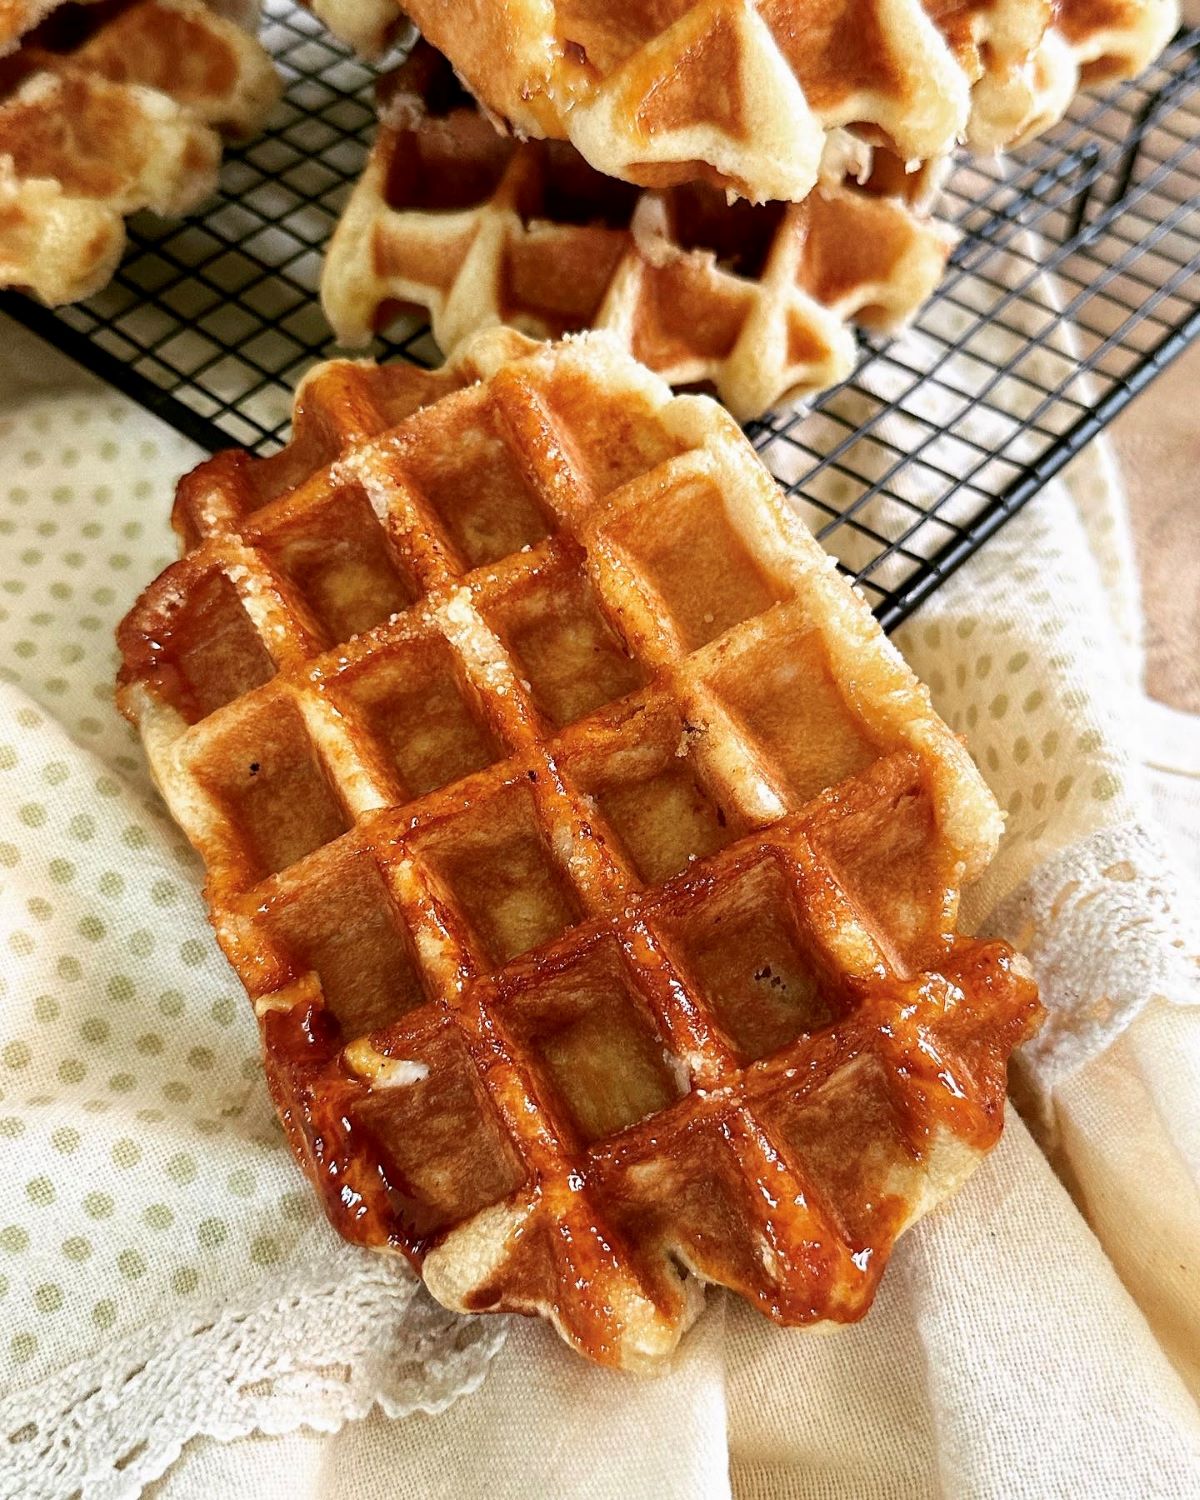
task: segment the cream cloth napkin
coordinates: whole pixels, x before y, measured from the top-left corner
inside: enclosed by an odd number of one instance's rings
[[[136,1496],[193,1435],[287,1430],[304,1421],[331,1429],[377,1402],[394,1414],[439,1407],[479,1382],[504,1333],[502,1323],[457,1319],[435,1307],[401,1268],[338,1241],[295,1171],[265,1092],[252,1016],[203,916],[199,864],[162,810],[135,736],[113,708],[114,627],[137,593],[175,554],[167,513],[174,480],[200,457],[192,445],[7,323],[0,353],[0,1093],[0,1497]]]
[[[423,1495],[1184,1496],[1200,1485],[1196,1376],[1200,1029],[1194,1008],[1195,947],[1178,919],[1186,907],[1149,836],[1127,720],[1139,711],[1135,616],[1118,492],[1096,456],[999,534],[900,634],[946,717],[964,729],[1010,816],[1004,853],[973,900],[973,916],[1021,938],[1038,963],[1055,1019],[1023,1070],[1029,1117],[1076,1200],[1074,1204],[1015,1113],[1001,1147],[956,1200],[905,1237],[870,1318],[834,1336],[778,1332],[718,1293],[665,1379],[640,1383],[588,1368],[539,1326],[440,1315],[400,1269],[335,1243],[286,1157],[258,1073],[254,1024],[202,920],[198,867],[157,805],[133,737],[111,710],[112,625],[174,549],[166,521],[171,483],[197,457],[184,442],[14,330],[0,353],[0,786],[0,1151],[0,1496],[132,1497],[150,1483],[163,1496]]]

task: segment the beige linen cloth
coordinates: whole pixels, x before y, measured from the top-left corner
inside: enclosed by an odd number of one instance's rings
[[[437,1311],[400,1266],[338,1244],[293,1169],[265,1099],[251,1013],[205,927],[198,865],[159,808],[133,737],[112,710],[113,624],[175,549],[167,521],[171,484],[198,456],[183,440],[7,324],[0,358],[0,1493],[23,1500],[370,1496],[803,1497],[815,1500],[1194,1496],[1200,1493],[1200,1020],[1188,899],[1155,848],[1134,734],[1140,713],[1137,613],[1120,492],[1098,448],[1007,527],[900,631],[900,643],[949,720],[964,731],[1009,816],[1005,849],[971,901],[970,919],[1022,942],[1038,967],[1053,1016],[1017,1078],[1027,1123],[1011,1108],[1004,1141],[960,1195],[904,1237],[869,1318],[831,1336],[775,1329],[719,1292],[662,1379],[637,1380],[590,1368],[537,1323],[456,1319]]]

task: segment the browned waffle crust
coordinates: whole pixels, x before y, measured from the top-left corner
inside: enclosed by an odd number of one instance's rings
[[[1001,1130],[1007,1055],[1039,1018],[1036,991],[1009,947],[954,936],[958,890],[992,855],[999,815],[975,768],[865,608],[793,516],[733,421],[708,399],[676,396],[599,334],[548,347],[493,329],[440,374],[330,365],[303,392],[293,448],[266,462],[223,456],[183,482],[176,515],[191,551],[147,590],[121,628],[121,706],[141,730],[159,786],[207,865],[207,896],[221,943],[256,1003],[271,1089],[293,1146],[343,1235],[408,1254],[448,1307],[541,1312],[593,1359],[639,1369],[665,1356],[691,1318],[701,1279],[729,1285],[781,1323],[855,1319],[867,1309],[897,1233],[960,1182]]]
[[[1024,142],[1060,120],[1081,85],[1137,76],[1168,43],[1179,23],[1179,0],[1056,0],[1046,7],[1043,28],[1029,25],[1035,17],[1017,1],[992,6],[990,29],[1007,37],[1007,45],[995,50],[989,42],[984,51],[984,66],[975,84],[966,140],[977,149],[996,149]]]

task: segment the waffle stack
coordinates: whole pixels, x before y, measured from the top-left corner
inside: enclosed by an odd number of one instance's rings
[[[260,1018],[269,1082],[294,1150],[348,1239],[408,1254],[447,1307],[541,1313],[592,1359],[629,1368],[650,1368],[671,1350],[694,1313],[702,1280],[728,1285],[780,1323],[853,1320],[866,1311],[896,1235],[961,1181],[1001,1131],[1007,1054],[1038,1021],[1036,991],[1008,946],[954,936],[958,892],[991,858],[1001,820],[975,768],[860,601],[793,516],[731,418],[704,397],[677,397],[600,333],[550,347],[492,328],[436,374],[337,363],[304,387],[292,447],[266,461],[224,454],[184,481],[175,516],[189,551],[145,593],[121,628],[121,706],[142,733],[158,785],[205,862],[211,916]]]
[[[803,199],[816,184],[827,131],[850,123],[866,126],[891,144],[902,159],[926,159],[946,153],[966,130],[971,86],[962,65],[919,0],[850,0],[815,15],[792,0],[684,0],[668,6],[636,2],[615,8],[588,0],[524,0],[502,5],[447,6],[436,0],[410,0],[405,9],[429,41],[446,55],[480,101],[520,135],[570,140],[592,166],[604,174],[655,188],[701,179],[755,201]],[[981,30],[990,7],[978,6]]]
[[[110,279],[125,243],[124,217],[143,208],[172,216],[193,211],[215,188],[223,135],[252,135],[278,96],[278,76],[259,43],[230,20],[194,0],[103,0],[88,6],[64,5],[52,11],[0,63],[0,285],[24,288],[51,306],[80,299],[96,291]]]
[[[850,323],[893,332],[917,311],[939,280],[954,237],[910,200],[923,181],[844,134],[829,137],[824,179],[801,204],[750,205],[701,182],[648,192],[600,175],[566,142],[521,142],[497,134],[433,49],[421,45],[385,84],[379,136],[328,250],[322,276],[322,301],[333,330],[347,347],[366,343],[399,310],[416,306],[430,318],[436,341],[448,351],[479,329],[501,322],[543,339],[592,327],[611,330],[638,359],[676,385],[710,383],[736,417],[748,421],[785,397],[809,395],[848,376],[855,358]]]
[[[852,326],[892,333],[912,318],[935,289],[954,239],[926,210],[955,138],[992,150],[1029,137],[1061,118],[1083,76],[1121,76],[1142,67],[1171,35],[1176,0],[995,0],[915,6],[918,19],[864,0],[839,6],[828,28],[796,27],[787,4],[751,6],[718,3],[675,7],[668,26],[659,7],[622,7],[618,16],[589,17],[585,5],[412,8],[450,61],[423,42],[384,85],[378,139],[327,251],[321,297],[333,330],[348,348],[364,344],[401,312],[422,311],[443,350],[496,322],[548,339],[587,328],[603,328],[674,386],[709,385],[742,422],[845,379],[855,363]],[[825,100],[803,172],[772,177],[759,155],[783,149],[762,113],[784,108],[762,79],[788,70],[810,102]],[[913,119],[932,121],[944,101],[948,67],[970,103],[939,136],[914,130]],[[738,156],[713,119],[697,124],[694,112],[735,113],[749,157]],[[878,71],[890,57],[889,91],[854,68],[863,52]],[[713,85],[726,63],[725,43],[735,46],[737,87]],[[806,130],[815,117],[791,100],[788,129]],[[482,110],[456,79],[451,61],[479,92]],[[492,129],[496,113],[513,125],[516,137]]]

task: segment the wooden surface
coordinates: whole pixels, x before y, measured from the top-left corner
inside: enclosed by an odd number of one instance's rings
[[[1130,405],[1114,425],[1113,434],[1128,491],[1137,547],[1147,631],[1147,687],[1151,696],[1176,708],[1200,714],[1200,344],[1196,344]]]

